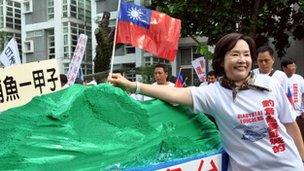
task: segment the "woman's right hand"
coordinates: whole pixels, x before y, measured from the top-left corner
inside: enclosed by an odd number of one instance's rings
[[[111,75],[110,73],[107,79],[108,82],[113,84],[115,86],[120,87],[130,92],[134,92],[136,88],[136,83],[134,82],[129,81],[129,80],[124,77],[119,73],[112,73]]]

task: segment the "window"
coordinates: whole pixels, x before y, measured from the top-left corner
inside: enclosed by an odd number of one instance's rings
[[[21,20],[20,19],[16,19],[16,17],[14,21],[15,23],[16,24],[22,25],[21,24]]]
[[[33,1],[29,0],[24,2],[23,1],[24,13],[29,13],[33,12],[33,9],[32,2]]]
[[[187,48],[189,49],[182,49],[180,50],[181,56],[181,65],[191,65],[192,57],[191,52],[191,48]]]
[[[34,51],[34,45],[33,40],[28,40],[24,42],[24,46],[22,47],[24,47],[23,52],[26,53],[33,53]]]
[[[48,19],[50,19],[54,18],[54,1],[52,0],[48,0]]]
[[[9,22],[13,22],[13,18],[7,17],[6,16],[6,21]]]
[[[125,48],[125,50],[126,54],[130,54],[133,53],[134,55],[135,51],[135,47],[130,46],[126,45]]]
[[[68,45],[68,35],[64,35],[64,45]]]
[[[77,5],[76,0],[71,0],[70,4],[71,2],[71,4],[76,5],[76,3]]]
[[[20,3],[18,2],[16,2],[14,3],[15,7],[20,8]]]
[[[13,6],[13,2],[11,1],[7,1],[7,5],[12,6]]]
[[[35,31],[30,31],[26,32],[26,38],[30,38],[43,36],[44,34],[43,30],[39,30]]]
[[[21,10],[16,8],[15,11],[15,13],[21,14]]]
[[[54,39],[55,41],[54,34],[54,30],[51,29],[47,31],[48,37],[48,55],[49,59],[55,58],[55,43]]]

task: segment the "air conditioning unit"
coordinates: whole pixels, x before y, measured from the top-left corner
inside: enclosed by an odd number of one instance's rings
[[[32,0],[27,0],[23,2],[23,12],[24,14],[33,12],[33,5]]]
[[[26,53],[33,53],[34,51],[34,44],[33,40],[26,40],[23,45],[23,52]]]

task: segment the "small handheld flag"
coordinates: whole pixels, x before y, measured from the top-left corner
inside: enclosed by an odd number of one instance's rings
[[[288,86],[288,90],[287,94],[288,100],[289,100],[291,105],[294,107],[294,103],[292,93],[289,87]]]
[[[181,70],[178,74],[178,75],[175,82],[175,87],[183,87],[184,86],[184,82],[183,73],[182,75]]]

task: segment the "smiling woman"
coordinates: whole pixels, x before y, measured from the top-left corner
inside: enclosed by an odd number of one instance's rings
[[[230,156],[228,170],[295,170],[299,171],[304,169],[301,158],[304,159],[304,147],[300,132],[295,120],[296,115],[283,90],[277,82],[269,77],[264,75],[255,75],[250,72],[252,63],[256,55],[255,44],[252,38],[243,35],[238,33],[231,33],[221,38],[216,44],[212,66],[217,75],[222,76],[218,82],[206,86],[185,88],[178,88],[165,86],[149,85],[141,83],[130,82],[118,74],[113,74],[109,76],[108,81],[127,90],[132,91],[140,88],[140,93],[167,101],[171,103],[186,105],[191,106],[194,112],[203,112],[212,115],[215,119],[221,134],[221,138],[224,148]],[[259,116],[251,115],[253,113],[259,113]],[[244,119],[239,117],[244,115]]]
[[[224,68],[226,75],[230,80],[235,81],[235,84],[240,85],[242,85],[244,80],[248,75],[251,69],[252,62],[249,45],[243,40],[238,40],[234,48],[230,51],[226,53],[224,60]]]

